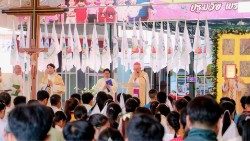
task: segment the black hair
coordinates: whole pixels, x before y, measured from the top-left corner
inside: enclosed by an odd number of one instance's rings
[[[245,121],[242,127],[242,141],[249,141],[250,139],[250,119],[245,119]]]
[[[37,100],[32,99],[28,101],[27,104],[28,105],[30,105],[39,104],[38,100]]]
[[[42,101],[46,99],[49,99],[49,93],[47,91],[43,90],[39,90],[37,93],[37,99],[38,101]]]
[[[247,108],[245,107],[246,103],[246,100],[247,96],[242,96],[240,100],[241,105],[243,109]]]
[[[186,126],[186,121],[187,111],[186,107],[182,109],[180,113],[180,122],[183,127],[184,130]]]
[[[227,110],[229,111],[230,115],[233,115],[235,111],[235,107],[236,108],[234,104],[230,101],[222,101],[224,102],[220,103],[220,105],[222,109],[223,112]]]
[[[106,93],[102,91],[101,91],[97,93],[96,102],[101,112],[104,107],[105,105],[105,103],[108,99],[108,97]]]
[[[103,126],[108,122],[109,122],[107,117],[101,114],[94,114],[89,117],[89,121],[94,127],[99,128]]]
[[[4,101],[4,102],[6,105],[7,106],[11,104],[11,97],[9,93],[5,92],[1,92],[0,95],[0,100]]]
[[[160,103],[158,101],[155,101],[151,102],[150,106],[150,110],[153,115],[155,115],[157,111],[157,108]]]
[[[216,100],[216,97],[215,96],[211,94],[207,94],[207,95],[204,96],[210,98],[211,98],[215,100]]]
[[[71,98],[67,100],[66,100],[65,104],[65,108],[64,111],[67,117],[67,122],[71,120],[71,114],[77,106],[79,104],[77,100],[75,98]]]
[[[52,124],[53,116],[51,113],[51,110],[47,107],[39,104],[37,105],[21,105],[14,108],[9,114],[8,118],[8,122],[10,130],[14,135],[16,139],[20,141],[31,140],[44,140],[47,136],[48,131],[50,130]]]
[[[250,96],[247,96],[245,102],[246,105],[250,105]]]
[[[138,102],[133,98],[129,98],[125,103],[126,112],[134,112],[135,110],[138,106]]]
[[[195,98],[191,101],[189,103],[187,106],[187,115],[189,116],[191,123],[199,122],[199,123],[207,125],[209,127],[214,127],[217,123],[222,114],[222,111],[220,106],[214,99],[204,96],[200,96]]]
[[[222,124],[223,122],[222,127],[222,135],[224,135],[224,134],[227,130],[231,124],[231,120],[229,111],[227,109],[224,113],[223,118]]]
[[[22,104],[26,104],[26,97],[24,96],[16,96],[13,101],[14,106],[17,106]]]
[[[78,100],[80,103],[81,99],[81,95],[77,93],[73,93],[70,97],[70,98],[74,98]]]
[[[174,111],[173,111],[169,113],[167,117],[168,124],[174,129],[175,133],[174,138],[178,137],[177,136],[177,134],[180,128],[180,123],[179,122],[180,116],[178,112]]]
[[[46,66],[48,67],[49,66],[55,69],[55,65],[51,63],[50,63]]]
[[[170,108],[164,104],[162,103],[158,105],[156,111],[160,113],[160,114],[165,116],[166,117],[170,112]]]
[[[140,99],[137,97],[131,97],[136,100],[138,104],[137,107],[139,107],[141,102],[140,103]]]
[[[61,102],[61,96],[57,94],[53,94],[52,96],[51,94],[50,101],[50,102],[52,106],[56,106],[57,104]]]
[[[129,94],[122,93],[124,94],[119,93],[117,96],[117,101],[120,102],[120,96],[123,95],[124,101],[125,102],[130,98],[131,98],[133,97]]]
[[[118,118],[118,116],[122,111],[122,110],[119,104],[115,103],[116,102],[112,102],[109,104],[108,105],[107,109],[106,114],[109,119],[111,127],[116,128],[118,128],[118,123],[116,122]]]
[[[183,108],[187,106],[188,102],[186,99],[182,98],[180,99],[178,99],[175,103],[175,105],[177,112],[180,112]]]
[[[107,71],[111,74],[111,70],[107,68],[103,70],[103,73]]]
[[[82,103],[84,104],[88,104],[92,101],[90,100],[93,100],[94,96],[93,97],[92,93],[86,92],[88,93],[84,93],[82,96]]]
[[[89,123],[86,121],[75,121],[73,122],[68,122],[64,128],[63,131],[63,135],[65,140],[68,141],[92,141],[94,138],[95,130],[93,126]]]
[[[165,92],[158,92],[157,97],[157,101],[160,103],[164,103],[165,105],[167,97],[167,96]]]
[[[124,140],[120,132],[119,131],[119,130],[112,128],[108,128],[104,130],[100,133],[100,134],[98,138],[98,141],[111,141],[109,140],[116,141],[124,141]]]
[[[88,112],[86,108],[84,106],[80,105],[76,106],[76,108],[74,110],[74,115],[77,120],[87,120],[88,116]]]
[[[193,99],[189,96],[187,95],[183,97],[185,99],[189,102]]]
[[[137,107],[135,111],[135,114],[143,114],[152,115],[151,111],[147,108],[145,107]]]
[[[108,100],[112,100],[113,102],[113,97],[109,94],[107,94],[107,96]]]
[[[150,100],[151,99],[156,97],[158,92],[156,89],[151,89],[151,91],[150,89],[148,93],[149,95]]]
[[[126,130],[128,140],[131,141],[162,141],[164,134],[164,128],[161,124],[161,123],[151,116],[143,114],[138,114],[133,117],[128,124],[128,126]]]
[[[223,97],[220,99],[220,103],[221,103],[225,101],[228,101],[232,100],[228,97]]]
[[[246,119],[250,117],[250,113],[244,113],[240,115],[237,122],[237,127],[240,137],[241,135],[242,137],[243,127],[246,121]]]
[[[2,100],[0,100],[0,111],[4,110],[6,107],[6,105],[4,101]]]
[[[52,127],[56,128],[55,127],[56,123],[62,121],[60,120],[66,121],[67,118],[64,112],[62,111],[57,111],[54,115]]]

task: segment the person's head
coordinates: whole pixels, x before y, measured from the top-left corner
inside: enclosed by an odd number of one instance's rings
[[[67,121],[70,121],[71,119],[71,114],[73,114],[74,110],[78,105],[79,104],[77,100],[75,98],[71,98],[67,100],[66,99],[64,111],[67,117]]]
[[[37,105],[21,105],[16,107],[9,113],[8,120],[9,127],[11,132],[10,136],[16,140],[22,141],[29,140],[44,140],[47,138],[47,134],[50,129],[52,124],[53,116],[49,107],[44,106],[44,105],[39,104]]]
[[[30,100],[27,102],[27,105],[39,104],[39,101],[37,100],[32,100],[34,99]]]
[[[225,101],[228,101],[232,100],[228,97],[223,97],[220,99],[220,103],[221,103]]]
[[[174,105],[175,111],[179,112],[184,108],[187,106],[188,102],[186,99],[182,98],[180,99],[178,99],[175,103]]]
[[[0,100],[0,119],[3,119],[5,115],[6,106],[3,100]]]
[[[46,106],[48,102],[49,97],[49,93],[47,91],[43,90],[39,90],[37,93],[37,99],[39,102],[41,104]]]
[[[103,77],[106,78],[110,78],[111,73],[110,69],[107,68],[103,70]]]
[[[17,75],[22,75],[22,70],[20,65],[15,65],[14,68],[14,73]]]
[[[245,109],[246,101],[247,96],[242,96],[240,100],[241,105],[243,109]]]
[[[108,99],[107,94],[105,92],[101,91],[97,93],[96,102],[100,110],[102,110],[104,108],[105,104],[105,103]]]
[[[150,100],[152,101],[156,101],[157,99],[157,95],[158,91],[156,89],[152,89],[148,92]]]
[[[78,105],[74,110],[74,115],[77,121],[78,120],[87,120],[88,116],[88,112],[86,108],[84,106],[80,105]]]
[[[167,121],[170,128],[172,128],[175,132],[175,136],[174,136],[176,139],[177,135],[177,134],[180,128],[180,123],[179,122],[180,116],[178,112],[174,111],[173,111],[169,113],[167,117]]]
[[[70,97],[71,98],[76,98],[74,99],[78,100],[79,104],[81,101],[81,95],[77,93],[73,93]]]
[[[160,114],[165,116],[166,118],[167,116],[170,112],[170,108],[164,104],[162,103],[158,105],[156,109],[156,111],[160,113]]]
[[[136,73],[140,73],[141,71],[141,64],[139,62],[135,62],[137,63],[134,63],[133,68],[134,72]]]
[[[50,102],[51,106],[54,106],[58,108],[61,108],[61,96],[57,94],[53,94],[50,98]]]
[[[188,101],[186,102],[190,102],[192,100],[190,96],[186,95],[187,96],[182,97]]]
[[[140,103],[140,99],[137,97],[131,97],[136,100],[138,104],[137,107],[139,107],[141,102]]]
[[[82,102],[83,104],[87,104],[92,105],[93,103],[93,99],[94,97],[91,93],[87,92],[86,94],[85,92],[82,96]]]
[[[133,98],[129,98],[125,103],[126,112],[129,113],[130,112],[134,112],[135,110],[138,106],[138,102]]]
[[[135,114],[143,114],[152,115],[151,111],[147,108],[145,107],[137,107],[134,113]]]
[[[127,131],[126,129],[127,137],[128,141],[162,141],[164,134],[164,128],[161,124],[161,123],[151,116],[143,114],[138,114],[133,117],[128,124]]]
[[[216,130],[218,121],[222,114],[222,111],[220,105],[213,99],[205,96],[195,97],[192,101],[191,100],[187,106],[187,123],[189,127],[196,128],[202,128],[212,130]]]
[[[55,73],[55,65],[51,63],[47,65],[47,67],[46,72],[51,75],[51,74]]]
[[[234,118],[235,110],[236,107],[235,106],[232,102],[228,101],[224,101],[220,103],[220,105],[222,109],[222,110],[224,113],[227,109],[228,110],[232,120]]]
[[[94,126],[95,132],[95,139],[98,139],[100,133],[105,129],[110,127],[110,125],[109,121],[107,117],[101,114],[94,114],[89,117],[89,122]]]
[[[122,110],[119,104],[118,104],[114,102],[110,102],[112,103],[108,104],[107,111],[106,113],[108,118],[114,120],[112,121],[116,121],[118,117],[118,116],[122,111]]]
[[[108,100],[109,100],[113,101],[113,97],[109,94],[107,94],[107,96]]]
[[[164,103],[165,105],[166,101],[167,96],[165,92],[158,92],[157,97],[157,101],[160,103]]]
[[[99,141],[111,141],[109,140],[118,141],[124,141],[124,140],[120,132],[119,131],[119,130],[112,128],[108,128],[104,130],[100,133],[98,140]]]
[[[57,111],[54,115],[52,127],[56,127],[54,126],[56,125],[62,128],[65,126],[66,122],[66,116],[64,112],[62,111]]]
[[[247,96],[245,100],[245,109],[248,111],[250,111],[250,96]]]
[[[83,121],[79,120],[81,121],[68,122],[64,128],[63,129],[63,135],[65,140],[68,141],[75,141],[79,140],[78,141],[82,140],[87,141],[92,141],[94,138],[95,130],[93,126],[89,123],[87,121]]]
[[[1,92],[0,95],[0,100],[4,101],[5,105],[8,107],[12,106],[11,105],[11,97],[9,93],[5,92]]]
[[[17,106],[22,104],[26,104],[26,97],[24,96],[18,96],[14,98],[13,102],[14,106]]]
[[[158,101],[155,101],[151,102],[150,106],[150,110],[153,115],[155,115],[157,111],[157,108],[160,103]]]

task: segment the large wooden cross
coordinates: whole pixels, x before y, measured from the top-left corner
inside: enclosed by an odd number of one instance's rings
[[[38,58],[39,52],[46,52],[49,50],[45,49],[39,48],[40,42],[39,40],[41,35],[39,35],[40,31],[40,16],[43,15],[52,15],[64,13],[68,10],[64,8],[53,7],[45,6],[41,6],[40,4],[40,0],[31,0],[30,6],[16,8],[12,8],[7,10],[2,10],[2,13],[5,13],[9,15],[22,16],[31,16],[31,35],[30,48],[22,49],[18,50],[21,52],[26,52],[31,55],[31,75],[32,79],[30,99],[36,99],[36,86],[37,74],[37,70]]]

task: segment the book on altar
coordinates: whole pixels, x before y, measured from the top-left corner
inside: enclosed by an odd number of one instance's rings
[[[106,84],[112,86],[113,86],[112,80],[110,79],[106,81]]]

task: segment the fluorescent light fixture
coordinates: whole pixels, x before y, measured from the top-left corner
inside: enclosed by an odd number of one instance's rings
[[[250,5],[250,1],[245,1],[247,2],[238,2],[238,13],[245,13],[250,12],[250,7],[249,9]]]

